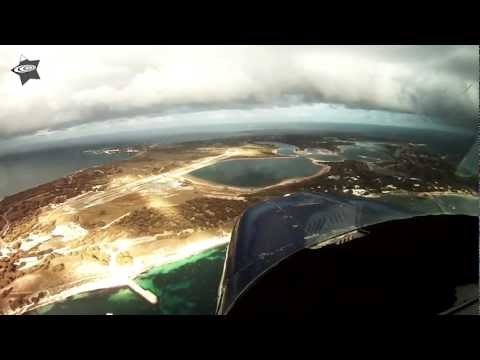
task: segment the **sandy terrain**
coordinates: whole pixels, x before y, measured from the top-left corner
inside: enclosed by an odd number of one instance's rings
[[[4,213],[2,234],[4,238],[0,268],[2,279],[0,286],[0,311],[5,314],[20,314],[38,307],[85,291],[131,284],[131,280],[153,266],[184,257],[220,244],[228,242],[235,219],[250,203],[244,199],[243,194],[259,191],[254,188],[234,188],[207,182],[188,176],[190,172],[226,159],[273,156],[272,147],[248,144],[239,147],[216,146],[191,149],[192,157],[187,151],[182,154],[172,152],[168,149],[141,153],[111,173],[101,169],[94,170],[104,180],[71,197],[36,210],[28,225],[20,221],[15,223],[15,233],[9,232],[11,225]],[[325,165],[314,177],[329,171]],[[68,177],[66,184],[75,183],[73,175]],[[178,166],[170,164],[174,157]],[[291,179],[283,184],[302,179]]]
[[[421,187],[414,187],[415,180],[388,177],[373,173],[367,165],[352,161],[318,164],[319,171],[310,177],[293,178],[262,188],[250,188],[225,186],[190,176],[191,171],[229,159],[278,157],[272,146],[231,142],[210,144],[185,144],[153,146],[128,160],[80,171],[58,180],[0,200],[0,314],[20,314],[33,309],[86,291],[117,286],[129,286],[139,293],[143,292],[131,283],[134,278],[152,267],[193,254],[228,241],[235,221],[247,207],[269,197],[302,191],[351,193],[366,196],[406,188],[428,193],[436,190],[437,179],[423,182]],[[407,158],[406,167],[413,167],[415,153]],[[149,294],[143,293],[149,302],[155,301]]]

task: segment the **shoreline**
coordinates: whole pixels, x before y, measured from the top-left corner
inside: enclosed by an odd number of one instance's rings
[[[138,278],[147,274],[156,268],[177,262],[213,249],[228,243],[230,239],[230,234],[221,236],[211,236],[202,241],[188,244],[179,247],[175,254],[164,256],[163,261],[153,264],[145,266],[139,269],[129,276],[121,277],[103,276],[93,277],[90,279],[98,279],[94,281],[90,281],[89,279],[79,280],[80,285],[69,288],[49,297],[43,301],[8,313],[5,315],[21,315],[38,309],[50,305],[67,300],[71,297],[92,292],[110,289],[129,287],[132,281],[140,287],[137,282]],[[161,298],[159,302],[161,305]]]
[[[138,281],[138,277],[148,274],[165,265],[177,262],[229,242],[230,235],[225,235],[232,229],[224,229],[222,224],[229,224],[237,213],[230,210],[239,208],[270,194],[285,194],[291,188],[304,188],[303,183],[308,181],[322,183],[326,174],[334,172],[335,164],[320,163],[304,154],[280,155],[274,154],[270,156],[264,151],[241,146],[224,147],[207,148],[207,152],[187,150],[186,155],[181,154],[170,160],[170,153],[156,153],[142,162],[142,157],[150,151],[142,151],[122,160],[110,160],[105,163],[90,167],[94,169],[108,164],[140,160],[140,166],[126,166],[123,172],[114,172],[101,175],[110,176],[105,187],[80,193],[59,203],[52,201],[39,209],[45,209],[35,221],[42,226],[41,231],[51,232],[53,236],[48,246],[56,254],[78,256],[79,250],[77,243],[63,247],[56,237],[61,227],[60,235],[69,241],[69,227],[71,223],[84,225],[94,236],[87,239],[100,248],[89,250],[87,243],[81,243],[81,250],[102,256],[92,261],[92,271],[77,258],[73,260],[66,258],[66,271],[51,279],[42,267],[39,274],[44,278],[29,278],[23,273],[13,280],[19,285],[4,301],[6,314],[23,314],[88,292],[128,286],[128,281]],[[312,168],[313,175],[286,178],[270,185],[252,187],[230,186],[190,175],[192,171],[225,161],[264,159],[290,159],[302,157],[312,162],[318,168]],[[123,224],[116,228],[116,222],[137,209],[139,214],[127,226],[153,224],[152,218],[159,219],[148,231],[128,232],[124,240],[121,231]],[[411,192],[417,198],[454,195],[459,197],[468,196],[477,201],[477,194],[438,192]],[[121,266],[114,260],[120,251],[133,250],[126,255],[133,260],[125,261],[125,254],[120,257],[124,261]],[[174,221],[173,225],[160,222],[165,218],[180,219],[178,224]],[[166,171],[163,166],[159,171],[142,171],[156,165],[160,166],[167,165]],[[403,195],[383,191],[375,197]],[[52,220],[57,221],[54,230],[45,230]],[[204,198],[214,198],[237,201],[230,203]],[[140,207],[145,201],[146,207],[155,209],[149,212]],[[94,180],[98,178],[101,171],[96,170],[92,175]],[[101,217],[99,210],[105,210],[110,216]],[[135,245],[124,246],[124,242],[134,240]],[[70,181],[65,187],[76,184],[69,175]],[[231,208],[226,215],[223,211],[228,204]],[[21,224],[26,235],[31,230]],[[38,194],[25,200],[38,200]],[[0,230],[0,235],[8,227],[6,223]],[[109,230],[113,226],[112,234],[99,232]],[[46,261],[38,258],[38,264],[43,265]],[[183,184],[182,180],[188,180],[194,184]],[[271,188],[266,194],[254,195]],[[116,240],[119,247],[111,249]],[[101,245],[106,241],[111,241],[108,246]],[[45,290],[40,299],[39,290]],[[105,253],[109,257],[103,262]],[[14,300],[13,307],[8,301]],[[3,210],[7,210],[7,201]],[[33,298],[28,296],[37,293]],[[160,307],[163,299],[159,299]],[[62,189],[61,181],[58,185]]]
[[[39,182],[33,185],[28,188],[12,193],[8,192],[3,195],[0,195],[0,204],[4,200],[10,197],[15,196],[24,192],[27,192],[39,187],[44,186],[63,178],[69,178],[74,175],[78,174],[91,169],[96,169],[111,164],[118,163],[131,160],[143,154],[147,153],[147,151],[139,151],[141,152],[130,153],[134,154],[124,159],[111,159],[107,158],[106,161],[99,164],[86,167],[79,167],[78,169],[70,171],[59,177],[49,180]],[[129,154],[125,152],[120,154]],[[82,153],[84,151],[79,151]],[[107,154],[106,156],[111,156]]]
[[[229,235],[211,236],[202,241],[184,245],[178,248],[175,254],[164,256],[163,261],[147,266],[139,270],[132,275],[125,279],[108,277],[100,277],[95,281],[82,280],[83,284],[70,288],[50,297],[44,302],[39,303],[34,306],[10,313],[11,314],[22,314],[50,305],[67,300],[70,297],[96,291],[118,288],[129,287],[128,281],[132,281],[137,282],[138,278],[153,272],[155,268],[181,261],[190,257],[215,248],[228,243],[229,239]],[[413,194],[399,193],[390,193],[389,195],[401,197],[411,195],[423,196],[428,197],[438,195],[470,197],[473,201],[477,196],[468,194],[462,194],[450,192],[443,193],[437,192],[431,193],[417,193]],[[161,305],[161,299],[159,301]]]
[[[219,183],[209,180],[203,179],[199,177],[192,175],[188,174],[184,176],[185,179],[192,182],[196,184],[204,185],[228,190],[237,191],[240,193],[239,195],[246,193],[253,193],[273,188],[312,179],[313,178],[327,174],[330,171],[331,167],[330,165],[322,164],[313,164],[320,168],[318,171],[311,175],[302,177],[292,177],[273,184],[264,186],[256,187],[249,186],[243,187]]]

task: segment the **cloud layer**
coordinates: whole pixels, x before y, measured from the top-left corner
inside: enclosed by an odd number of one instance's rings
[[[474,129],[478,110],[478,47],[474,46],[5,46],[0,49],[0,140],[41,131],[69,128],[81,124],[141,116],[145,117],[213,109],[220,109],[286,106],[320,102],[333,103],[365,109],[380,109],[429,115],[446,124]],[[32,80],[22,87],[18,78],[10,70],[18,61],[21,54],[32,60],[40,59],[38,71],[42,80]]]

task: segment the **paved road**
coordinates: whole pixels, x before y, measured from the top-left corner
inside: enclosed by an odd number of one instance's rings
[[[229,148],[224,153],[217,156],[210,157],[194,162],[190,165],[157,175],[147,177],[98,193],[88,193],[73,200],[67,202],[66,204],[77,209],[93,207],[116,199],[125,195],[142,190],[146,185],[154,183],[157,185],[170,182],[191,172],[200,168],[231,157],[237,155],[241,155],[241,151]]]

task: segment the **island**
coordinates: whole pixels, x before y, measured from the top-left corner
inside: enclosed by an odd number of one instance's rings
[[[362,154],[344,155],[363,140],[353,137],[279,136],[248,136],[229,139],[189,142],[177,144],[128,147],[127,151],[136,154],[128,159],[78,171],[67,176],[5,198],[0,203],[0,314],[21,314],[83,292],[127,285],[151,303],[162,302],[136,285],[133,279],[151,268],[228,242],[235,222],[246,208],[275,196],[283,196],[300,191],[340,193],[355,196],[376,197],[405,192],[414,192],[418,194],[459,194],[474,197],[477,193],[475,180],[455,176],[455,163],[427,150],[423,144],[403,143],[368,143],[375,151]],[[106,153],[115,153],[120,149],[105,149]],[[276,144],[288,144],[284,149]],[[374,152],[381,148],[378,158]]]

